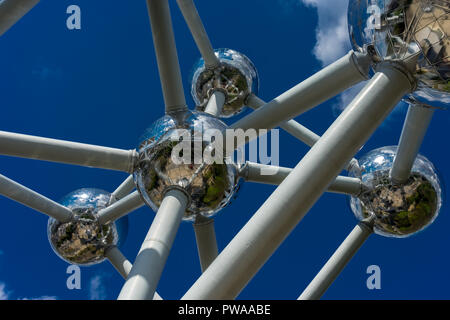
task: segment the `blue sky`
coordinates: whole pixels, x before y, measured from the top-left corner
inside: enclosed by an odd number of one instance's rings
[[[127,149],[134,148],[146,127],[163,115],[164,109],[145,1],[115,1],[59,0],[42,2],[0,39],[0,89],[1,105],[0,130],[23,133]],[[346,29],[346,0],[233,0],[225,1],[197,1],[197,6],[214,46],[231,48],[244,53],[253,61],[260,73],[260,97],[269,101],[349,51]],[[445,201],[440,215],[426,231],[407,239],[387,239],[373,234],[325,295],[323,299],[449,299],[450,259],[447,254],[448,242],[449,208]],[[67,264],[55,255],[47,241],[45,216],[0,196],[0,213],[3,218],[0,224],[0,299],[48,298],[63,299],[115,299],[124,282],[108,262],[82,269],[82,290],[67,290]],[[325,193],[287,239],[242,292],[240,299],[296,299],[356,223],[345,196]],[[1,156],[0,162],[1,173],[55,200],[78,188],[95,187],[113,191],[126,177],[125,173]],[[166,299],[176,299],[182,296],[200,274],[193,229],[189,223],[182,223],[157,291]],[[245,183],[232,204],[216,217],[216,231],[220,250],[226,245],[272,192],[273,186]],[[444,182],[450,179],[448,142],[446,138],[450,121],[448,111],[437,110],[420,152],[437,166]],[[189,93],[189,73],[199,54],[174,0],[170,2],[186,96],[190,107],[194,105]],[[359,88],[348,91],[295,119],[321,135]],[[406,110],[405,104],[400,104],[361,150],[360,155],[377,147],[397,144]],[[151,209],[144,207],[129,215],[129,237],[121,250],[132,262],[154,216]],[[308,150],[306,146],[280,130],[280,166],[293,167]],[[80,5],[82,14],[82,30],[70,32],[66,27],[66,8],[73,4]],[[368,290],[366,268],[374,264],[381,267],[381,290]]]

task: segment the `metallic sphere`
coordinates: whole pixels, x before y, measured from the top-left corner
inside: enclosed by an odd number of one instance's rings
[[[190,200],[183,220],[194,220],[197,214],[210,218],[229,202],[236,189],[237,179],[236,166],[218,150],[214,150],[214,137],[218,134],[222,134],[227,127],[222,121],[206,113],[194,111],[182,111],[166,115],[157,121],[146,131],[139,146],[139,159],[134,172],[135,183],[145,202],[156,212],[161,204],[166,191],[172,188],[177,188],[184,191]],[[210,154],[217,155],[215,158],[209,157]]]
[[[219,90],[225,93],[226,99],[223,107],[222,112],[219,116],[225,118],[230,117],[239,113],[244,109],[246,99],[250,93],[257,94],[259,83],[257,71],[252,62],[244,55],[236,51],[229,49],[219,49],[214,51],[221,64],[214,68],[206,68],[203,59],[200,59],[195,66],[192,78],[191,91],[192,96],[200,111],[204,111],[210,97],[214,90]]]
[[[359,160],[360,170],[354,169],[350,172],[361,179],[367,188],[358,198],[352,197],[350,201],[351,208],[357,218],[362,220],[372,216],[374,223],[374,231],[378,234],[391,237],[407,237],[422,230],[432,223],[438,214],[442,203],[442,192],[439,179],[435,169],[430,161],[419,154],[414,163],[410,177],[404,184],[399,185],[393,184],[390,178],[390,172],[397,149],[396,145],[373,150]]]
[[[447,107],[450,103],[450,29],[449,2],[442,0],[350,0],[348,10],[348,23],[351,42],[354,49],[360,51],[368,50],[373,54],[376,61],[393,60],[405,60],[417,58],[414,75],[418,82],[418,89],[410,95],[410,99],[426,104],[439,107]]]
[[[105,225],[100,225],[95,216],[98,211],[108,206],[111,198],[111,194],[102,190],[90,188],[85,188],[74,191],[63,198],[61,204],[72,210],[73,214],[72,220],[68,222],[62,223],[52,218],[49,219],[47,230],[48,238],[52,248],[57,255],[62,259],[71,264],[84,265],[90,265],[102,262],[105,258],[105,251],[111,246],[118,245],[119,239],[119,233],[123,234],[127,231],[115,224],[117,223],[109,223]]]

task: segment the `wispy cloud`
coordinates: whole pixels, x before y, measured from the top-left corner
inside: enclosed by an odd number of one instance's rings
[[[103,283],[103,277],[101,276],[95,276],[90,280],[89,285],[89,298],[92,300],[103,300],[107,298],[107,293]]]
[[[349,39],[347,18],[348,0],[289,0],[284,2],[283,9],[287,6],[296,6],[299,4],[317,8],[318,22],[315,30],[316,34],[316,43],[312,51],[317,60],[321,62],[323,67],[335,61],[346,54],[351,48],[351,44]],[[333,105],[333,113],[337,116],[344,110],[364,86],[367,82],[362,82],[347,90],[337,97],[337,103]],[[405,109],[397,106],[394,113],[398,113],[398,109],[402,111]],[[398,118],[391,116],[389,118]],[[388,119],[389,122],[394,119]]]
[[[347,14],[348,0],[297,0],[308,6],[316,7],[318,14],[318,24],[316,28],[316,37],[317,41],[313,51],[315,56],[324,66],[329,64],[341,57],[351,49],[351,46],[348,34],[347,19]]]
[[[0,300],[8,300],[12,299],[12,291],[6,289],[6,285],[4,282],[0,282]],[[56,296],[52,296],[44,295],[44,296],[29,298],[18,298],[18,300],[57,300],[57,298]]]
[[[6,285],[4,283],[0,283],[0,300],[8,300],[10,293],[6,291]]]
[[[55,296],[40,296],[42,297],[30,298],[23,298],[19,300],[57,300],[57,297]]]

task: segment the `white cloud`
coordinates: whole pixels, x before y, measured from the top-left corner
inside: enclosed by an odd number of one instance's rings
[[[42,297],[30,298],[23,298],[19,300],[57,300],[57,297],[55,296],[40,296]]]
[[[317,42],[313,50],[315,56],[324,66],[333,62],[347,53],[351,48],[348,32],[347,23],[347,14],[348,0],[299,0],[306,5],[316,7],[318,12],[318,24],[316,30],[316,36]]]
[[[6,291],[6,285],[4,283],[0,283],[0,300],[8,300],[9,296],[9,292]]]
[[[346,54],[351,48],[351,44],[349,40],[347,18],[348,0],[297,0],[305,5],[317,8],[318,18],[318,24],[316,28],[316,43],[313,52],[315,57],[321,62],[323,67],[335,61]],[[357,95],[367,82],[365,81],[350,88],[338,96],[338,103],[333,106],[333,113],[337,116],[342,112]],[[387,120],[390,121],[398,117],[392,116],[396,113],[403,114],[404,108],[397,106]]]
[[[12,291],[7,291],[6,288],[6,284],[2,282],[0,282],[0,300],[7,300],[11,299],[11,295]],[[32,298],[20,298],[17,300],[57,300],[57,297],[55,296],[50,296],[44,295],[44,296]]]
[[[106,299],[107,295],[106,290],[102,282],[102,277],[100,276],[95,276],[90,280],[89,287],[89,298],[92,300],[102,300]]]

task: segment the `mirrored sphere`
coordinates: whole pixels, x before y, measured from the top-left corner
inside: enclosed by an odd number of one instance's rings
[[[217,151],[212,141],[221,141],[220,137],[227,126],[217,118],[203,112],[191,111],[182,111],[163,116],[147,129],[141,140],[139,147],[139,159],[135,168],[134,175],[135,183],[145,202],[156,212],[161,204],[166,191],[172,188],[177,188],[185,191],[189,198],[189,203],[183,220],[194,220],[197,214],[210,218],[228,203],[235,191],[238,178],[235,166],[229,158],[225,158],[222,152]]]
[[[412,100],[438,107],[447,107],[450,103],[450,29],[449,6],[448,1],[438,0],[350,0],[348,10],[348,24],[351,42],[354,49],[360,51],[370,48],[377,61],[390,60],[405,60],[414,56],[418,57],[415,76],[418,81],[418,89],[409,96]]]
[[[413,166],[410,178],[403,185],[396,185],[392,183],[389,176],[397,149],[396,145],[376,149],[363,156],[359,161],[360,169],[352,169],[351,174],[361,179],[368,189],[358,197],[351,197],[350,204],[352,211],[360,221],[372,215],[374,222],[374,231],[378,234],[391,237],[407,237],[422,230],[432,223],[438,214],[442,203],[442,191],[438,174],[430,161],[422,155],[418,155]]]
[[[258,94],[259,81],[257,71],[251,60],[241,53],[230,49],[219,49],[214,51],[221,64],[215,68],[206,68],[202,58],[196,63],[192,77],[191,88],[191,93],[199,111],[204,111],[210,96],[214,91],[218,89],[225,93],[226,97],[225,104],[219,117],[230,117],[239,113],[245,108],[245,100],[250,93]]]
[[[98,211],[108,206],[109,202],[111,198],[111,194],[103,190],[91,188],[83,188],[75,191],[64,197],[60,203],[65,206],[71,209],[73,213],[73,217],[71,221],[62,223],[49,217],[47,230],[48,238],[52,248],[57,255],[62,259],[71,264],[84,265],[90,265],[102,262],[105,258],[105,251],[111,246],[119,244],[119,233],[126,236],[127,228],[127,219],[121,219],[114,223],[109,223],[104,225],[100,225],[95,216]]]

